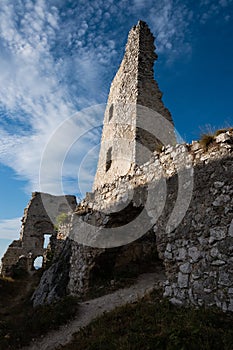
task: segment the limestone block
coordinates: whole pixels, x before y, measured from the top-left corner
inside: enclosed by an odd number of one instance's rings
[[[181,272],[185,274],[187,274],[191,272],[191,265],[188,261],[187,263],[185,263],[179,266]]]
[[[223,133],[219,134],[216,138],[216,142],[219,143],[223,142],[223,143],[229,140],[230,140],[230,136],[226,133]]]
[[[210,234],[209,243],[212,244],[213,242],[221,240],[225,238],[226,236],[226,228],[224,227],[215,227],[210,229]]]
[[[188,286],[189,279],[189,275],[188,274],[184,274],[180,272],[178,274],[178,286],[181,288],[187,288]]]
[[[188,254],[190,258],[191,256],[192,261],[196,262],[197,261],[198,261],[201,256],[201,253],[197,247],[190,247],[188,250]]]

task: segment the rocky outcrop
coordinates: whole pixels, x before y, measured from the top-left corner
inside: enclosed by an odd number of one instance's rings
[[[63,241],[63,246],[58,259],[55,259],[54,263],[43,273],[40,283],[38,287],[34,293],[32,297],[33,301],[33,305],[36,306],[47,303],[51,303],[67,295],[67,287],[69,280],[70,263],[71,253],[71,242],[68,238],[66,241]]]

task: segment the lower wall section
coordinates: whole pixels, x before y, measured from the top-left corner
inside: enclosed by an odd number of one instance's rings
[[[216,306],[225,311],[233,311],[233,163],[232,153],[233,149],[233,132],[219,135],[209,149],[205,150],[198,144],[177,146],[166,149],[141,168],[130,174],[89,194],[78,206],[70,219],[68,236],[71,244],[67,245],[68,253],[63,252],[46,273],[47,279],[43,278],[34,297],[37,303],[48,302],[54,298],[53,290],[60,290],[61,281],[56,276],[60,267],[66,270],[66,277],[62,283],[62,291],[82,296],[88,293],[93,284],[108,273],[111,280],[111,271],[119,271],[142,264],[143,260],[157,259],[157,265],[165,270],[167,280],[164,285],[164,295],[177,305]],[[117,229],[121,227],[120,245],[111,246],[112,230],[101,236],[105,228]],[[84,244],[87,239],[91,242],[100,242],[106,245]],[[66,265],[59,262],[64,254],[67,258]],[[138,232],[142,227],[145,233],[139,237]]]
[[[160,255],[164,262],[167,276],[167,280],[165,287],[164,296],[169,297],[173,303],[187,305],[191,304],[199,306],[204,305],[211,306],[215,305],[225,311],[233,311],[233,203],[232,199],[233,187],[232,181],[233,173],[233,164],[231,158],[226,158],[195,168],[193,197],[185,217],[179,226],[173,231],[169,233],[164,231],[162,222],[154,227],[158,242],[158,248]],[[167,207],[164,216],[168,215],[171,208],[171,202]],[[175,193],[171,189],[171,196],[175,201]]]

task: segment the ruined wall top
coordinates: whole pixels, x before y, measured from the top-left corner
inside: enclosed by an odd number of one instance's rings
[[[124,56],[119,69],[111,85],[108,102],[115,103],[136,103],[152,109],[160,113],[172,123],[172,119],[170,113],[164,106],[162,100],[162,94],[157,83],[154,79],[154,63],[158,56],[155,52],[154,37],[147,24],[140,20],[137,25],[132,28],[129,33]]]
[[[140,20],[137,25],[132,28],[129,33],[124,56],[118,71],[111,85],[109,96],[109,102],[121,103],[138,102],[138,96],[140,97],[138,90],[138,80],[142,78],[150,79],[154,80],[154,69],[153,71],[154,61],[158,58],[155,52],[154,37],[146,23]]]
[[[55,196],[47,193],[33,192],[32,197],[24,211],[24,215],[22,219],[22,225],[19,239],[12,242],[5,253],[2,259],[2,264],[0,272],[3,276],[11,276],[13,270],[12,269],[19,261],[22,257],[28,260],[28,272],[33,268],[33,263],[36,257],[43,256],[45,249],[44,245],[45,239],[44,235],[56,235],[55,226],[57,217],[61,214],[68,213],[74,210],[77,204],[75,196],[69,195]]]

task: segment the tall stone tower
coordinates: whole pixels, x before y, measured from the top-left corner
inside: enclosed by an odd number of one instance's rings
[[[162,95],[157,83],[154,79],[154,62],[157,58],[155,51],[154,38],[147,24],[140,20],[137,25],[133,27],[129,33],[124,56],[118,71],[111,85],[105,113],[100,152],[98,165],[93,188],[94,190],[102,185],[106,183],[111,183],[115,178],[125,175],[136,165],[140,165],[146,162],[153,151],[158,150],[162,144],[167,143],[174,144],[175,138],[171,114],[162,102]],[[160,142],[159,131],[155,133],[153,129],[156,123],[162,127],[163,120],[166,120],[167,124],[171,126],[169,129],[169,141]]]

